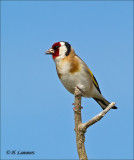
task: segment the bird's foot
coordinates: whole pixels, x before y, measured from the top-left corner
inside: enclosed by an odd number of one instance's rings
[[[82,87],[76,86],[75,89],[74,95],[79,96],[83,96],[85,94],[85,90],[83,89],[80,88]]]
[[[81,90],[77,85],[75,88],[74,95],[77,96],[82,96]]]

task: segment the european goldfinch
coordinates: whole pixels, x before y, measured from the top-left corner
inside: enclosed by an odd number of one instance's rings
[[[97,82],[96,79],[91,71],[84,62],[81,58],[76,55],[74,50],[68,42],[60,41],[61,42],[54,43],[50,49],[45,52],[47,54],[51,54],[56,66],[57,73],[60,80],[64,86],[70,93],[74,94],[75,89],[76,85],[82,92],[83,90],[82,95],[84,97],[91,97],[104,109],[110,104],[102,95]],[[113,109],[117,109],[116,105],[115,107],[114,105]]]

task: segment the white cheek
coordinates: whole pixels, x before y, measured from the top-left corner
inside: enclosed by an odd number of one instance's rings
[[[65,57],[65,52],[66,54],[67,48],[65,46],[61,46],[59,49],[59,56]]]
[[[67,48],[63,45],[59,48],[59,56],[57,56],[54,60],[57,65],[60,61],[62,59],[66,56],[65,53],[67,52]]]

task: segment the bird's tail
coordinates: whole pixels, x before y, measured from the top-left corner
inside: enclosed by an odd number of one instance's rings
[[[101,99],[95,98],[94,99],[102,108],[103,110],[111,103],[109,102],[104,98],[102,97]],[[117,109],[117,107],[115,106],[113,107],[111,108],[113,109]]]

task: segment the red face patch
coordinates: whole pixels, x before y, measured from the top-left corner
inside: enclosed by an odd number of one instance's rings
[[[55,51],[53,55],[52,56],[54,60],[58,55],[59,57],[59,47],[61,46],[60,42],[56,42],[58,43],[54,43],[52,46],[52,47],[54,50]]]

